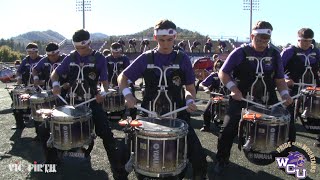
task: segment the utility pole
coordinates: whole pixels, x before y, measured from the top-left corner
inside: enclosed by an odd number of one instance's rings
[[[79,11],[81,12],[82,10],[83,24],[83,29],[85,29],[85,11],[91,11],[91,0],[76,0],[76,9],[77,13]]]
[[[249,32],[250,32],[249,36],[249,40],[251,41],[250,36],[251,36],[252,28],[252,14],[253,10],[254,10],[258,11],[259,9],[259,0],[243,0],[243,10],[249,10],[250,12],[250,28]]]

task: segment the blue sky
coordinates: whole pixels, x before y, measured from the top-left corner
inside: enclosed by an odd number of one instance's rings
[[[204,35],[215,36],[229,36],[242,40],[249,36],[250,28],[250,12],[243,10],[243,0],[189,0],[136,0],[91,0],[91,12],[86,12],[86,29],[90,32],[100,32],[109,35],[119,35],[135,33],[154,26],[155,22],[164,18],[172,20],[177,26],[186,29],[199,32]],[[9,38],[30,31],[42,31],[50,29],[58,32],[67,38],[70,38],[75,30],[82,28],[82,12],[76,12],[76,0],[7,0],[1,2],[0,11],[1,21],[3,25],[0,34],[0,38]],[[320,1],[316,0],[260,0],[259,11],[253,11],[253,25],[259,20],[269,21],[272,24],[274,29],[272,37],[273,42],[277,45],[284,45],[288,43],[296,44],[297,30],[303,27],[308,27],[314,30],[315,34],[315,39],[318,43],[320,40],[319,28],[320,24],[316,14],[320,6]]]

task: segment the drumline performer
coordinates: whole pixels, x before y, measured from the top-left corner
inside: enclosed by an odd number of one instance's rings
[[[211,98],[218,97],[223,97],[221,95],[225,95],[229,94],[228,90],[224,87],[219,78],[218,75],[219,70],[224,62],[223,60],[217,59],[214,64],[213,71],[209,76],[200,83],[200,86],[203,87],[205,93],[213,95],[209,96],[211,97],[208,102],[204,111],[203,116],[204,123],[202,129],[201,127],[200,131],[210,131],[210,124],[212,119],[215,118],[222,118],[222,117],[215,117],[219,115],[214,113],[214,109],[215,109],[214,105],[218,106],[218,104],[214,104],[213,99]],[[216,95],[212,94],[213,93],[222,94],[220,95]]]
[[[195,93],[194,81],[195,81],[194,73],[192,67],[189,57],[184,53],[180,51],[174,51],[173,48],[174,41],[177,35],[176,26],[172,21],[166,20],[162,20],[154,26],[154,38],[158,43],[157,48],[144,53],[134,60],[119,76],[118,80],[119,86],[126,100],[126,104],[129,108],[133,108],[137,103],[128,86],[128,80],[135,82],[138,78],[143,77],[145,81],[145,91],[142,102],[141,107],[156,112],[160,115],[172,111],[172,107],[179,108],[187,105],[188,109],[177,113],[177,118],[184,120],[189,124],[187,139],[188,140],[187,145],[188,148],[187,155],[193,167],[193,179],[204,179],[206,176],[207,164],[205,155],[199,140],[190,124],[190,112],[194,112],[197,108],[194,103]],[[185,85],[185,89],[183,89],[183,85]],[[151,108],[149,104],[153,104]]]
[[[33,78],[32,80],[31,75],[32,68],[42,57],[43,56],[39,55],[38,45],[35,43],[29,43],[26,47],[26,51],[28,55],[23,59],[18,69],[16,74],[17,84],[20,85],[24,85],[25,87],[29,86],[34,83],[33,82]],[[26,115],[30,114],[30,109],[24,110],[13,109],[13,113],[17,124],[10,129],[23,129],[25,126],[23,118],[25,114]]]
[[[71,52],[56,69],[52,72],[51,77],[54,94],[60,94],[61,89],[58,81],[60,76],[64,74],[68,74],[69,81],[71,86],[69,96],[71,100],[71,105],[76,105],[73,103],[80,103],[92,97],[96,97],[96,101],[92,101],[89,106],[92,111],[92,117],[95,127],[96,134],[103,139],[103,144],[107,153],[114,179],[119,180],[126,180],[128,174],[125,170],[124,166],[125,162],[124,162],[121,150],[117,145],[105,113],[102,108],[101,102],[102,102],[104,98],[103,96],[104,92],[99,93],[97,87],[99,80],[104,90],[108,90],[109,87],[106,61],[104,56],[99,52],[90,47],[91,43],[89,31],[82,29],[75,32],[72,38],[73,44],[75,48],[75,51]],[[76,90],[79,86],[80,91]]]
[[[314,34],[313,30],[309,28],[302,28],[297,32],[298,38],[297,46],[291,46],[285,49],[281,53],[282,59],[285,72],[287,72],[286,80],[287,84],[290,89],[290,95],[292,96],[298,94],[304,88],[308,86],[314,86],[319,87],[320,83],[319,76],[318,77],[320,62],[320,51],[312,45]],[[293,105],[289,105],[288,109],[291,115],[291,124],[294,124],[296,115],[295,110],[299,108]],[[289,141],[294,142],[296,138],[296,130],[294,125],[291,125],[291,133],[289,137]],[[316,122],[312,125],[320,127],[319,121],[318,119],[311,118],[306,115],[306,119],[308,124],[313,124],[311,123]],[[298,113],[298,117],[302,118],[303,112],[302,114]],[[295,104],[299,107],[300,100]],[[307,101],[311,101],[310,99]],[[303,124],[306,128],[305,124]]]
[[[276,96],[275,87],[277,87],[282,99],[285,100],[285,105],[288,105],[292,103],[292,99],[289,95],[284,78],[284,73],[280,55],[278,52],[268,45],[271,37],[271,33],[273,29],[271,23],[264,21],[259,21],[252,29],[251,37],[252,43],[235,49],[228,57],[219,71],[219,77],[222,82],[231,92],[231,97],[229,101],[229,107],[222,126],[217,145],[217,162],[215,166],[214,171],[217,175],[221,174],[228,164],[230,156],[230,151],[233,143],[233,139],[237,136],[239,121],[241,117],[241,110],[246,107],[246,102],[242,100],[251,89],[250,99],[254,98],[254,101],[268,104],[272,104],[278,101]],[[258,84],[253,82],[258,79],[265,82],[266,86],[262,87]],[[252,92],[251,87],[256,84],[255,88]],[[267,93],[264,93],[263,88],[265,89]],[[258,59],[266,59],[263,61]],[[259,60],[257,63],[255,59]]]
[[[62,61],[66,56],[65,54],[60,54],[59,46],[58,44],[54,42],[49,42],[51,43],[48,43],[45,50],[46,50],[46,56],[43,57],[34,67],[32,71],[33,81],[34,79],[34,85],[35,87],[39,86],[43,90],[48,90],[52,89],[51,84],[50,75],[53,71]],[[45,158],[46,163],[57,163],[53,160],[55,159],[49,159],[52,157],[48,157],[50,153],[48,151],[52,150],[47,148],[47,140],[49,139],[50,133],[50,129],[43,123],[38,121],[34,121],[36,133],[39,140],[41,141],[44,152]],[[62,76],[59,78],[60,84],[64,84],[63,90],[64,92],[63,94],[66,94],[68,87],[67,79]],[[53,105],[57,106],[60,104],[55,104]],[[65,95],[61,95],[64,97],[65,97]]]
[[[107,57],[106,55],[108,73],[108,77],[109,87],[112,88],[118,88],[118,84],[117,79],[119,75],[124,69],[130,65],[130,61],[128,57],[126,55],[122,54],[121,44],[120,44],[117,42],[111,44],[111,55],[110,53]],[[133,119],[135,119],[136,115],[136,109],[134,108],[135,109],[130,109],[130,114]],[[133,96],[135,93],[135,91],[134,86],[132,82],[130,82],[130,85]],[[113,112],[111,114],[115,113],[117,112]],[[121,113],[124,114],[124,112]]]

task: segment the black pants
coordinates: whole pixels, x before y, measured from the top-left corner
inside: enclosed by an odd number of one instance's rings
[[[20,129],[24,128],[25,126],[24,121],[24,117],[30,114],[30,109],[13,109],[13,113],[16,123],[15,123],[17,128]]]
[[[210,124],[214,114],[213,114],[212,110],[213,112],[213,102],[211,98],[210,98],[206,106],[203,114],[203,118],[204,122],[203,123],[203,127],[207,127],[210,128]]]
[[[231,99],[229,102],[229,106],[226,117],[224,119],[223,126],[222,124],[220,135],[219,134],[217,149],[218,149],[216,157],[218,162],[227,162],[229,159],[230,155],[230,151],[232,147],[234,138],[237,136],[239,123],[241,116],[241,112],[242,108],[246,107],[246,103],[243,101],[238,101]]]
[[[125,170],[125,164],[129,158],[129,157],[123,155],[124,153],[124,149],[120,148],[119,149],[108,122],[106,114],[103,110],[101,104],[99,104],[94,100],[90,105],[92,112],[92,116],[93,122],[95,126],[95,131],[98,137],[102,138],[104,147],[107,153],[113,176],[115,180],[126,180],[128,174]],[[49,148],[46,146],[46,142],[49,138],[48,131],[41,128],[42,135],[41,141],[42,141],[45,154],[47,160],[56,160],[57,150],[53,148]]]

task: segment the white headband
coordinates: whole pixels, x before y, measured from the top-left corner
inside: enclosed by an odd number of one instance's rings
[[[111,47],[111,51],[114,52],[121,52],[123,50],[120,48],[116,49],[112,49]]]
[[[312,38],[308,38],[298,37],[298,40],[305,40],[312,41],[314,39]]]
[[[28,52],[38,52],[38,49],[36,48],[29,48],[25,50]]]
[[[266,34],[271,36],[271,34],[272,30],[270,29],[255,29],[257,30],[252,30],[252,34],[254,35],[261,34]]]
[[[58,49],[57,50],[51,51],[46,51],[46,54],[49,55],[57,54],[61,51]]]
[[[162,35],[176,35],[177,34],[176,30],[175,30],[171,28],[169,29],[162,29],[154,30],[154,34],[155,36]]]
[[[88,40],[84,40],[79,42],[74,42],[73,40],[73,45],[76,46],[84,46],[88,45],[91,41],[89,38]]]

